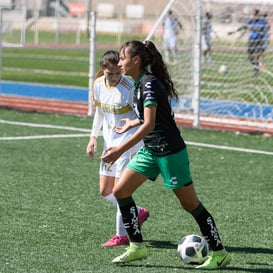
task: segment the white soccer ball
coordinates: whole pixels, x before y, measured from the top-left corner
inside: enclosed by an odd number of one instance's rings
[[[220,66],[218,71],[220,72],[218,73],[225,74],[228,72],[228,67],[226,65],[222,65]]]
[[[202,264],[207,258],[209,249],[208,244],[204,237],[198,235],[192,234],[186,236],[182,238],[178,244],[177,251],[178,255],[185,264]]]

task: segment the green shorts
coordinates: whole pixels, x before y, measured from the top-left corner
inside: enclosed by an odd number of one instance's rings
[[[164,187],[171,189],[177,189],[183,186],[192,182],[192,179],[190,171],[188,154],[186,148],[181,151],[177,153],[162,157],[155,156],[145,148],[141,148],[138,152],[128,164],[126,168],[130,169],[145,176],[154,181],[161,172],[162,177],[163,175]]]

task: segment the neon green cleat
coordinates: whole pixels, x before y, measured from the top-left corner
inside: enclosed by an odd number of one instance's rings
[[[130,245],[127,249],[126,247],[126,252],[121,255],[117,257],[112,260],[112,263],[125,263],[130,262],[136,260],[140,260],[147,257],[148,253],[148,250],[145,244],[146,243],[136,243],[130,242]]]
[[[226,266],[231,260],[231,256],[230,255],[226,250],[222,250],[220,251],[213,252],[211,256],[207,257],[209,258],[202,264],[197,266],[196,268],[199,269],[206,269],[210,270],[222,268]]]

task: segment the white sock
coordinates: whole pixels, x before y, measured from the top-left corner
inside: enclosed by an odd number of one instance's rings
[[[120,211],[119,206],[117,206],[116,219],[116,235],[120,236],[124,236],[127,235],[127,232],[124,226],[122,218],[122,215]]]
[[[103,196],[107,201],[111,203],[115,206],[117,206],[117,201],[113,193],[110,194],[106,196]]]

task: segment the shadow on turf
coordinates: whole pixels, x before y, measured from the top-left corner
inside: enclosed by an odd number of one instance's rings
[[[177,267],[179,266],[161,265],[157,264],[151,265],[153,264],[149,264],[141,263],[143,264],[132,262],[134,263],[129,263],[120,265],[118,266],[125,267],[129,267],[142,268],[140,267],[147,268],[158,268],[156,269],[163,268],[170,269],[181,270],[181,269],[189,271],[191,270],[195,270],[196,272],[196,268],[195,267],[185,266]],[[233,267],[232,265],[232,261],[230,265],[229,265],[225,268],[221,268],[221,271],[226,271],[230,272],[232,271],[237,273],[238,272],[260,273],[271,273],[273,272],[272,269],[266,268],[257,268],[253,269],[241,267]],[[201,270],[200,270],[200,272],[205,272]]]
[[[223,270],[236,271],[234,272],[241,271],[256,273],[273,273],[273,272],[272,268],[271,270],[272,264],[266,263],[256,263],[252,262],[254,263],[245,263],[247,264],[257,266],[262,266],[271,267],[269,268],[257,268],[249,269],[251,268],[233,267],[228,267],[221,270]],[[246,247],[226,247],[227,250],[231,253],[241,252],[249,254],[268,254],[273,255],[273,249],[262,248]]]
[[[242,252],[252,254],[273,254],[273,249],[265,248],[244,247],[231,247],[227,246],[226,249],[230,252]],[[145,240],[146,243],[147,241],[147,246],[153,248],[177,249],[177,244],[174,243],[169,241],[150,240]]]
[[[226,247],[227,250],[231,253],[241,252],[245,253],[254,254],[269,254],[273,255],[273,249],[262,248],[246,247]],[[146,240],[148,247],[152,248],[165,249],[176,249],[178,245],[169,241],[150,240]],[[268,268],[257,268],[253,269],[240,267],[232,267],[232,262],[231,265],[226,268],[221,269],[224,271],[228,270],[229,271],[239,272],[262,273],[273,273],[273,270]],[[168,268],[179,269],[180,267],[165,266],[159,265],[143,265],[141,266],[148,267],[156,267],[161,268],[165,267]],[[255,263],[248,263],[246,264],[261,266],[271,267],[271,265],[269,264]],[[190,270],[194,269],[195,271],[195,268],[190,268],[188,267],[184,269]],[[123,266],[134,266],[132,265],[127,264]],[[140,266],[139,264],[136,266]]]
[[[228,271],[241,272],[258,273],[271,273],[273,272],[272,269],[260,268],[252,269],[248,268],[238,267],[227,266],[226,268],[222,268],[221,271]]]
[[[177,266],[161,265],[141,264],[125,264],[119,266],[126,267],[135,267],[139,268],[143,267],[148,268],[162,268],[180,270],[188,270],[186,271],[194,270],[196,271],[197,269],[193,267],[184,266],[178,267]],[[271,273],[273,272],[272,269],[265,269],[261,268],[257,269],[253,269],[238,267],[233,267],[229,265],[225,268],[222,268],[219,270],[224,271],[229,271],[240,272],[259,273]],[[200,272],[208,272],[205,270],[200,270]]]
[[[177,248],[177,244],[175,244],[169,241],[165,241],[151,240],[145,240],[146,243],[147,241],[147,246],[153,248],[157,248],[161,249],[159,248],[170,249],[175,249]]]
[[[243,252],[253,254],[271,254],[272,256],[273,252],[273,249],[263,248],[246,247],[226,247],[227,250],[231,252]]]

